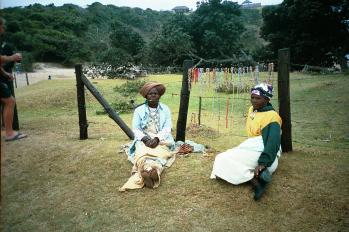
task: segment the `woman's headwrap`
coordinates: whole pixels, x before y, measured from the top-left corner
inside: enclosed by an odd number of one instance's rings
[[[145,99],[147,95],[150,90],[155,87],[157,90],[160,96],[162,96],[165,92],[166,88],[163,84],[155,82],[149,82],[147,83],[141,88],[139,92],[140,92],[141,96],[142,95]]]
[[[253,94],[265,97],[269,99],[271,99],[273,96],[272,92],[273,88],[272,85],[265,83],[260,83],[251,89],[251,94]]]

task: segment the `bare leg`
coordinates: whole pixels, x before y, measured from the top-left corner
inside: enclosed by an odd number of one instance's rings
[[[11,96],[12,97],[7,98],[3,98],[0,100],[4,103],[3,112],[5,128],[5,132],[7,137],[10,137],[15,135],[15,132],[12,127],[13,122],[13,118],[15,102],[15,98]]]

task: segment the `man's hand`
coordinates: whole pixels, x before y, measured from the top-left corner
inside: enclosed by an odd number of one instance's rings
[[[9,81],[13,81],[14,80],[14,76],[10,73],[7,73],[7,77]]]
[[[20,53],[16,53],[10,56],[12,61],[17,62],[21,62],[22,58],[22,54]]]
[[[260,173],[266,168],[264,165],[259,165],[255,168],[254,173],[255,177],[259,177]]]
[[[14,62],[21,62],[22,58],[22,54],[20,53],[16,53],[10,56],[7,56],[1,55],[1,63],[2,63],[5,64],[3,63]]]

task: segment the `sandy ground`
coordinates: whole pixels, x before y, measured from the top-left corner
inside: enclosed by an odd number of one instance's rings
[[[51,79],[74,78],[75,78],[75,72],[74,68],[66,68],[57,64],[43,63],[38,63],[34,65],[35,69],[34,72],[28,73],[19,72],[15,73],[16,79],[17,88],[21,88],[22,87],[27,86],[26,74],[28,76],[28,80],[29,84],[33,84],[43,80],[48,80],[49,74],[51,77]]]

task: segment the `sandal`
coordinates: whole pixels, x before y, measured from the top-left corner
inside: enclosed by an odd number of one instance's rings
[[[5,140],[6,142],[11,141],[19,140],[23,138],[25,138],[28,136],[25,134],[23,134],[19,132],[17,132],[17,134],[11,137],[7,138],[5,138]]]

